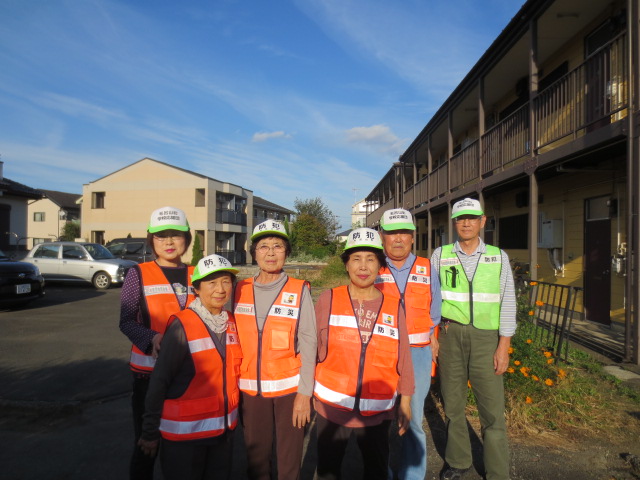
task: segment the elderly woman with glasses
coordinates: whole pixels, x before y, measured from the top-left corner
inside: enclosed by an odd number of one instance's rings
[[[260,268],[255,276],[239,282],[234,295],[234,311],[243,354],[239,384],[242,397],[242,421],[248,460],[248,477],[252,480],[266,480],[271,478],[271,464],[272,450],[275,444],[278,479],[294,480],[299,478],[305,427],[310,421],[317,341],[314,310],[308,283],[288,276],[283,270],[285,261],[291,250],[287,232],[281,222],[268,220],[254,227],[250,252]]]
[[[141,432],[145,401],[150,379],[170,315],[185,309],[195,298],[191,282],[192,267],[188,266],[182,262],[182,255],[187,251],[192,239],[185,213],[180,209],[168,206],[160,208],[152,212],[147,231],[147,241],[156,256],[155,260],[140,264],[128,271],[121,292],[121,308],[119,328],[133,343],[129,362],[133,377],[133,391],[132,400],[135,440],[133,453],[130,464],[130,479],[152,480],[155,460],[155,456],[145,455],[138,444]]]

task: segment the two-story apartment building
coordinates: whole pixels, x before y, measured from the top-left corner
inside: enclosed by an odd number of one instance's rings
[[[258,196],[253,196],[253,226],[269,219],[278,220],[284,222],[290,222],[295,212],[289,209],[283,207]]]
[[[28,234],[27,245],[30,250],[35,244],[57,240],[62,234],[63,226],[68,222],[79,222],[80,218],[80,200],[82,196],[78,194],[40,189],[39,190],[43,197],[29,202],[27,212],[27,230]]]
[[[625,328],[627,358],[638,362],[638,273],[640,269],[638,250],[640,200],[639,123],[639,12],[638,0],[528,0],[367,197],[368,202],[379,202],[379,208],[368,210],[367,225],[375,227],[387,208],[407,207],[415,215],[418,227],[415,245],[418,254],[429,255],[435,247],[455,241],[450,215],[452,204],[463,197],[477,197],[483,204],[488,220],[483,234],[486,241],[504,248],[513,260],[535,280],[580,287],[583,293],[578,307],[586,320]]]
[[[252,217],[246,213],[253,211],[253,192],[241,186],[218,180],[184,169],[148,158],[141,160],[83,186],[82,217],[81,225],[82,237],[93,242],[105,243],[114,238],[146,236],[146,229],[151,211],[163,206],[174,206],[185,210],[193,234],[200,236],[200,244],[205,254],[215,253],[224,256],[234,264],[241,264],[247,261],[248,239],[253,228]],[[189,261],[191,257],[191,248],[182,259]]]

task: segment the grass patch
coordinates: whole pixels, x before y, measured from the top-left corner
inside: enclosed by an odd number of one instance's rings
[[[344,264],[339,256],[335,256],[327,258],[327,265],[321,270],[319,275],[315,279],[311,281],[312,287],[324,290],[348,283],[348,276]]]

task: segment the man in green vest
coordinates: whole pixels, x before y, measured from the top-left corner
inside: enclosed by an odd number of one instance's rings
[[[439,373],[447,427],[446,464],[440,475],[441,480],[459,480],[472,465],[471,448],[465,413],[467,394],[469,383],[476,398],[482,430],[484,463],[487,480],[509,480],[509,455],[504,414],[504,388],[502,375],[508,367],[510,341],[516,329],[516,302],[513,278],[507,254],[499,248],[485,244],[479,235],[486,222],[486,217],[478,200],[466,198],[453,205],[452,218],[458,239],[455,243],[443,246],[434,251],[431,261],[433,269],[439,273],[432,283],[439,281],[442,295],[442,317],[440,325]]]

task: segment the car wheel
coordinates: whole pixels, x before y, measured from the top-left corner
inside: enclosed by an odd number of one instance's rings
[[[93,280],[92,278],[92,283],[95,288],[99,290],[105,290],[110,287],[112,282],[109,274],[103,271],[100,271],[94,275]]]

